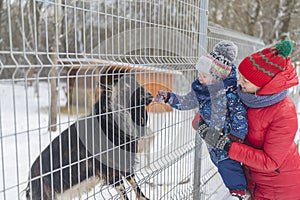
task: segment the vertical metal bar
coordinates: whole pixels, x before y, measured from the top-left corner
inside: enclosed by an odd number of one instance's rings
[[[5,170],[4,165],[5,167],[4,153],[3,144],[4,146],[3,140],[4,140],[3,136],[2,127],[2,112],[1,99],[2,99],[0,96],[0,142],[1,150],[0,148],[1,153],[1,155],[0,153],[2,159],[1,162],[2,166],[1,164],[2,171],[1,171],[3,179],[2,178],[3,195],[3,199],[5,200],[6,198],[6,190],[5,179],[6,181],[5,176]]]
[[[15,93],[16,95],[15,81],[16,75],[19,68],[19,64],[14,55],[13,39],[13,35],[11,13],[11,1],[7,1],[7,5],[9,30],[9,39],[10,55],[12,59],[16,66],[15,70],[12,76],[12,93],[13,97],[12,101],[13,105],[13,111],[14,131],[14,140],[16,149],[15,150],[15,158],[16,170],[16,174],[17,184],[19,184],[20,180],[19,172],[18,153],[18,137],[17,130],[18,132],[17,123],[17,119],[16,102],[16,98]],[[19,185],[17,185],[17,193],[19,194],[20,193],[19,189]],[[18,195],[18,199],[19,199],[19,195]]]
[[[202,163],[201,162],[202,146],[201,139],[198,133],[195,136],[195,148],[194,169],[194,179],[193,188],[194,186],[193,199],[197,200],[201,199],[200,189],[201,185],[201,175],[202,177],[201,171],[201,167]],[[199,48],[198,56],[200,56],[206,53],[207,45],[207,36],[208,16],[208,1],[210,0],[201,0],[200,3],[200,9],[201,7],[200,16],[200,22],[199,26],[200,30],[199,35],[199,45],[198,50]]]
[[[28,151],[28,158],[30,164],[30,148],[29,143],[30,145],[29,126],[29,111],[28,104],[29,100],[28,95],[28,82],[27,77],[28,73],[26,73],[24,78],[25,80],[25,85],[24,83],[25,89],[25,107],[27,127],[27,133]],[[24,58],[29,65],[29,69],[26,71],[29,72],[31,69],[31,63],[28,59],[26,53],[25,40],[26,36],[25,38],[24,20],[24,15],[23,8],[24,7],[20,6],[21,18],[22,37],[23,44],[22,45],[22,53],[24,57]],[[35,6],[33,6],[34,12],[33,11],[34,19],[34,25],[32,26],[36,27],[35,24]],[[35,35],[34,39],[36,39],[36,31],[35,30]],[[36,40],[34,41],[34,45],[36,45]],[[19,183],[17,183],[18,185],[19,188]],[[30,22],[32,22],[31,19]],[[30,25],[32,25],[31,23]],[[19,162],[18,160],[17,162]]]

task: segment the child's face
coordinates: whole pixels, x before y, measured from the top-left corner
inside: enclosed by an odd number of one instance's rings
[[[200,75],[198,79],[201,84],[204,85],[209,85],[213,83],[213,77],[208,73],[206,73],[202,71],[200,71]]]

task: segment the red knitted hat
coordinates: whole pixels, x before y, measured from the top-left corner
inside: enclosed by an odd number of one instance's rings
[[[281,71],[285,70],[290,61],[290,57],[289,56],[292,50],[292,43],[287,40],[279,43],[275,46],[268,48],[266,48],[260,51],[256,52],[245,58],[243,60],[239,65],[239,72],[248,80],[255,85],[259,87],[263,87],[265,85],[270,81],[271,81],[274,76]]]

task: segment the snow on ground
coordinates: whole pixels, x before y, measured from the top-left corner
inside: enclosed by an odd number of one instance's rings
[[[20,84],[0,84],[0,90],[1,94],[0,103],[0,113],[1,127],[0,132],[2,140],[0,140],[0,199],[8,199],[6,200],[18,199],[18,194],[21,194],[26,185],[30,165],[38,155],[60,131],[68,126],[68,120],[73,120],[67,116],[60,115],[59,121],[62,123],[58,131],[49,133],[47,128],[48,122],[48,107],[49,103],[48,99],[48,83],[40,83],[39,92],[39,98],[33,86],[26,89],[24,85]],[[62,104],[65,99],[60,99]],[[19,183],[21,187],[16,187]]]

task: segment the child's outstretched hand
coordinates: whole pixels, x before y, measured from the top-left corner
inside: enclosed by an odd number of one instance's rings
[[[155,101],[160,103],[164,102],[164,103],[168,102],[168,101],[170,97],[170,95],[167,91],[159,90],[156,96]]]

